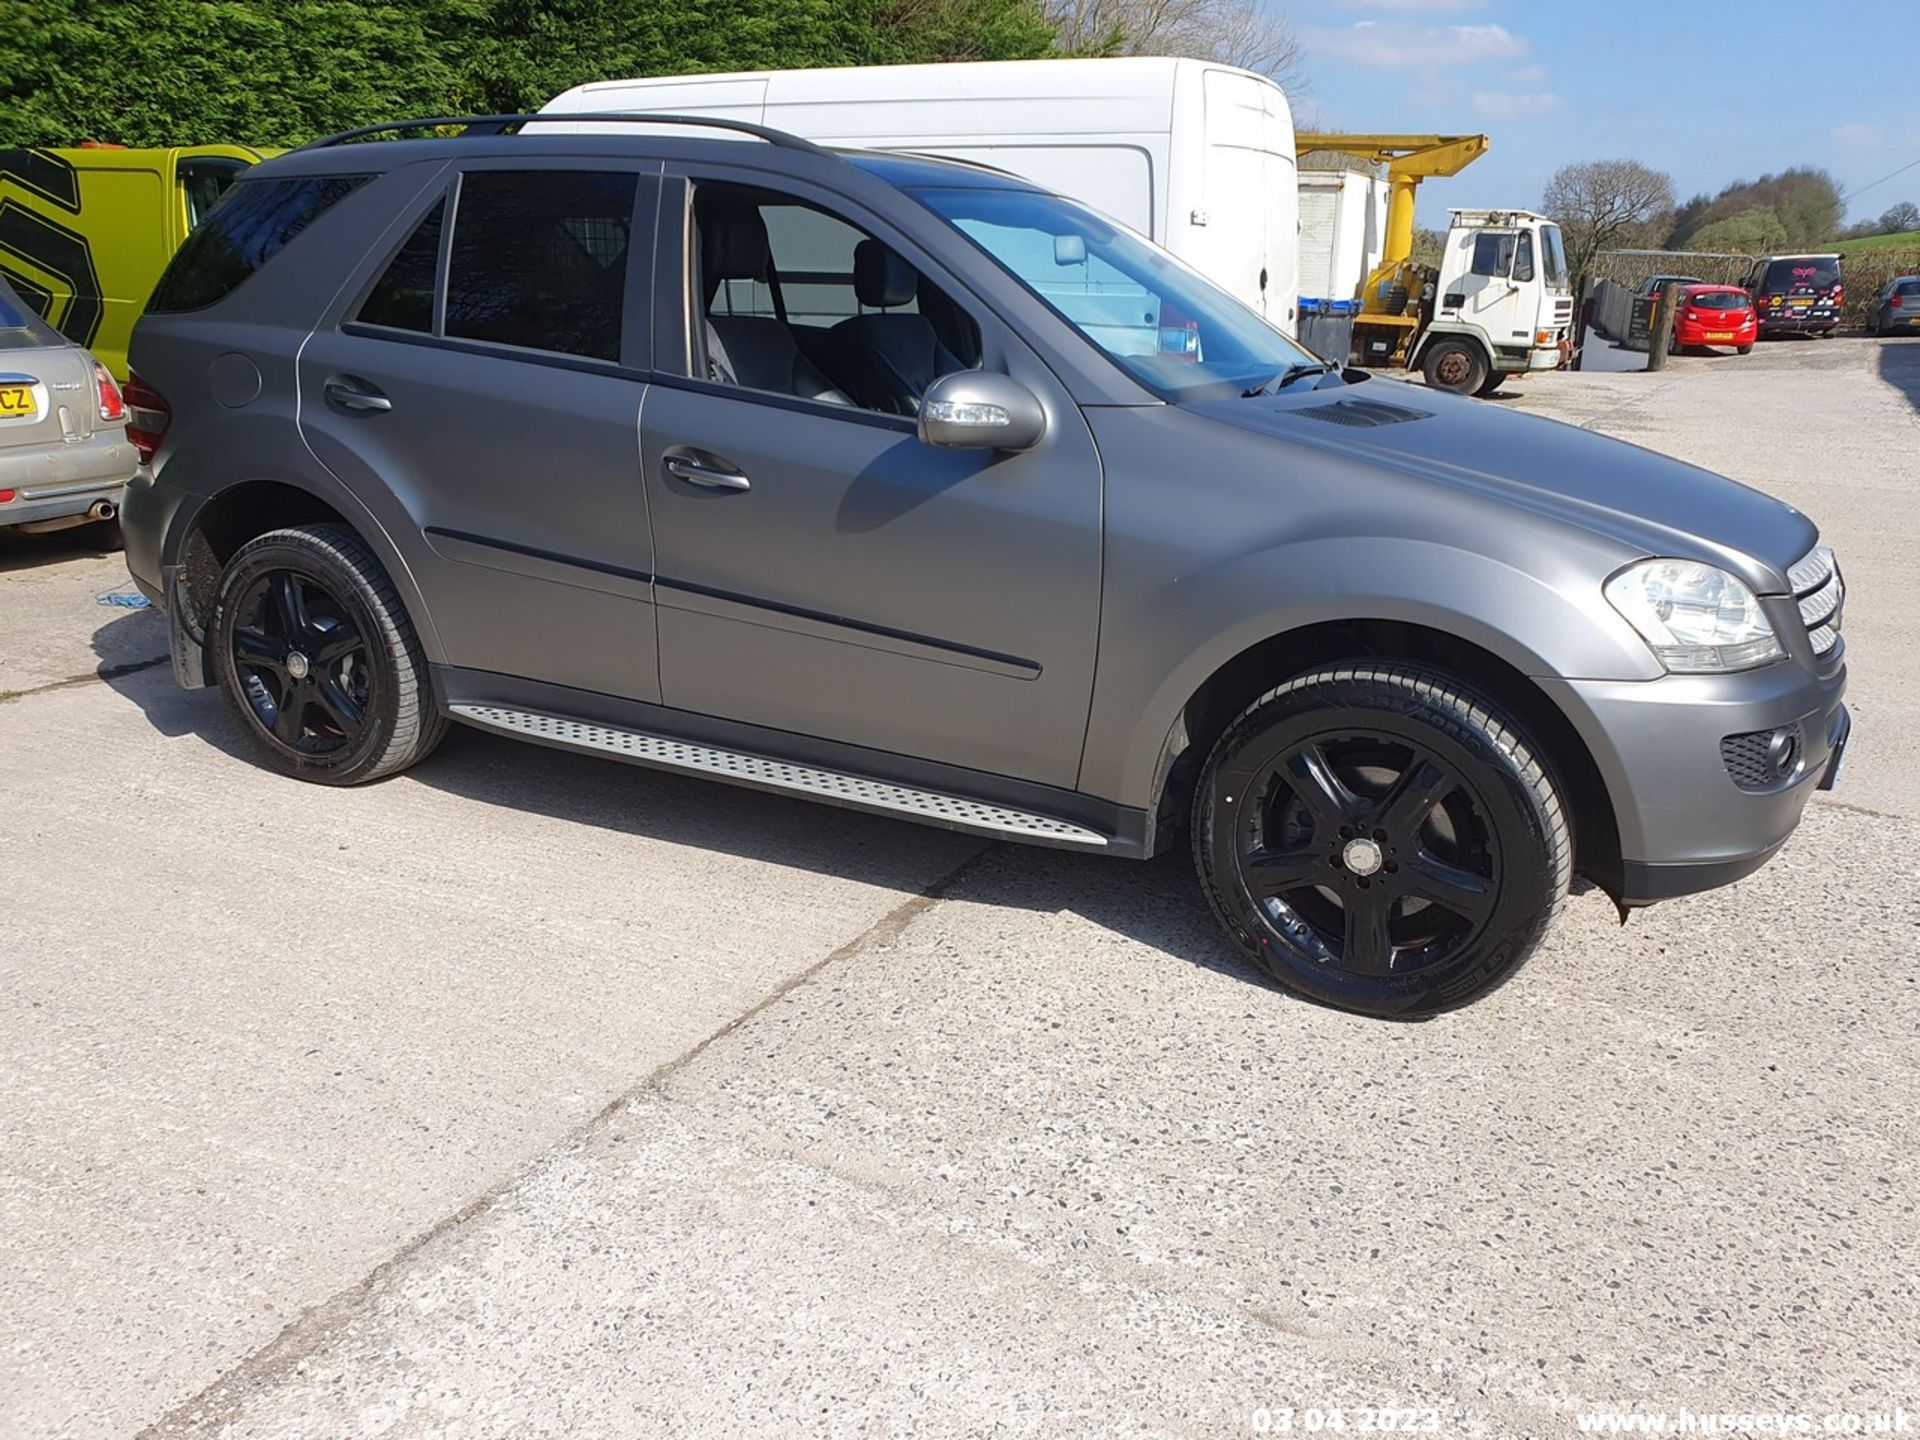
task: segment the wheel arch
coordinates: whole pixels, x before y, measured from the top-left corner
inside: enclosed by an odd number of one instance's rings
[[[343,488],[325,493],[296,479],[263,476],[236,480],[180,509],[162,548],[163,572],[175,575],[171,621],[180,625],[194,644],[201,643],[221,572],[236,551],[249,540],[275,529],[306,524],[336,524],[346,527],[371,549],[393,582],[429,661],[440,662],[442,654],[425,600],[404,557],[383,526]]]
[[[1506,708],[1542,752],[1574,818],[1576,870],[1614,895],[1620,893],[1621,849],[1614,800],[1594,756],[1572,721],[1517,663],[1474,641],[1432,626],[1408,620],[1358,617],[1320,621],[1260,639],[1220,663],[1186,699],[1168,733],[1153,775],[1156,849],[1186,822],[1201,767],[1222,733],[1247,706],[1284,680],[1332,662],[1359,658],[1429,664],[1476,688]]]

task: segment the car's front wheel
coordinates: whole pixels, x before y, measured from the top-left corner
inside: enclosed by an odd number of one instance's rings
[[[1544,759],[1500,705],[1433,669],[1356,660],[1298,676],[1258,699],[1229,725],[1203,768],[1195,799],[1194,846],[1202,886],[1229,935],[1284,988],[1338,1008],[1389,1018],[1422,1018],[1468,1003],[1514,974],[1544,936],[1570,884],[1572,859],[1570,821]]]
[[[444,733],[446,722],[432,701],[426,660],[393,584],[367,546],[345,526],[318,524],[272,531],[248,542],[235,553],[221,576],[208,635],[222,688],[262,761],[282,773],[323,784],[350,785],[383,777],[425,758]]]

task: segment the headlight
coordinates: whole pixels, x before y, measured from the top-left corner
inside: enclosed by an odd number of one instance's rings
[[[1726,672],[1747,669],[1781,657],[1784,652],[1754,594],[1741,580],[1713,566],[1689,561],[1658,559],[1639,562],[1613,576],[1603,588],[1607,599],[1638,632],[1669,671],[1684,673]]]

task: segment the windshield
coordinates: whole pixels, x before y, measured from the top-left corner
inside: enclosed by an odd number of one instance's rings
[[[1066,199],[1041,192],[993,188],[926,188],[912,192],[1136,379],[1167,398],[1193,398],[1205,392],[1240,391],[1264,384],[1294,364],[1317,364],[1317,358],[1256,314],[1150,242]]]
[[[1544,280],[1549,286],[1560,287],[1567,285],[1569,278],[1561,230],[1557,225],[1543,224],[1540,228]]]
[[[1768,292],[1826,291],[1841,283],[1839,263],[1835,257],[1796,257],[1777,259],[1769,265],[1764,284]]]

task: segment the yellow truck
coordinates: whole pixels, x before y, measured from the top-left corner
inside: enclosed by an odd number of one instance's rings
[[[274,152],[217,144],[153,149],[88,146],[73,149],[0,149],[0,271],[22,298],[59,331],[90,350],[123,382],[127,373],[126,351],[131,331],[165,265],[189,233],[241,171]]]

